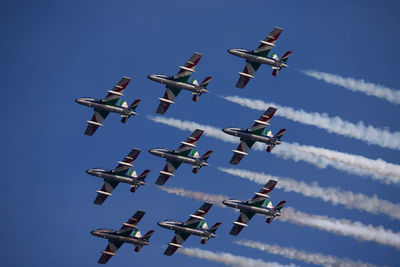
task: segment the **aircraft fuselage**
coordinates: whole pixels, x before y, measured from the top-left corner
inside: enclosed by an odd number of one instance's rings
[[[255,62],[262,64],[266,64],[271,66],[274,67],[280,68],[284,68],[288,67],[288,65],[278,59],[276,59],[268,57],[261,57],[256,55],[251,51],[250,51],[243,49],[229,49],[228,52],[233,55],[239,57],[243,58],[250,61]]]
[[[172,160],[177,161],[184,163],[191,164],[192,166],[203,167],[201,166],[206,166],[208,165],[205,161],[198,158],[191,157],[187,156],[183,156],[177,155],[173,153],[175,151],[171,150],[159,148],[155,148],[157,149],[150,149],[149,152],[150,153],[156,156],[164,158],[168,160]]]
[[[136,112],[132,110],[131,109],[116,105],[116,106],[107,105],[93,98],[79,98],[75,100],[78,104],[79,104],[93,108],[110,112],[116,113],[127,116],[136,115]]]
[[[223,132],[230,135],[239,137],[247,140],[264,143],[268,145],[277,145],[281,144],[281,141],[273,137],[271,137],[263,135],[256,135],[249,132],[245,129],[237,128],[226,128],[222,129]]]
[[[170,76],[157,74],[151,74],[153,75],[148,75],[148,78],[153,81],[163,84],[172,88],[177,88],[186,90],[190,91],[194,93],[207,93],[208,91],[202,86],[190,83],[185,83],[179,82],[172,80]]]
[[[183,223],[178,221],[169,221],[165,220],[167,221],[162,221],[157,223],[160,227],[168,229],[182,233],[186,233],[192,235],[200,236],[209,238],[213,238],[217,236],[213,233],[212,233],[207,230],[194,229],[183,226]]]
[[[113,230],[99,229],[91,231],[91,234],[98,237],[106,239],[112,241],[119,241],[125,243],[129,243],[133,244],[137,246],[149,245],[149,241],[135,237],[131,236],[124,236],[117,234],[117,232]]]
[[[253,206],[247,203],[247,201],[235,200],[224,200],[223,203],[225,205],[232,208],[239,209],[242,211],[246,211],[253,212],[259,214],[261,214],[267,216],[281,216],[280,212],[277,211],[270,208]]]
[[[113,181],[130,184],[133,185],[137,185],[137,186],[146,184],[145,183],[145,182],[133,177],[116,175],[111,173],[111,170],[101,169],[90,169],[86,170],[87,174],[108,180]]]

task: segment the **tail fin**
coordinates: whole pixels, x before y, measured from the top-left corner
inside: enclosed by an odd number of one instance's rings
[[[288,51],[278,60],[282,63],[286,63],[289,57],[290,57],[292,53],[291,51]],[[273,67],[273,71],[272,74],[273,76],[277,76],[278,74],[282,68],[283,67]]]
[[[211,151],[207,151],[200,159],[205,162],[206,162],[212,153],[214,151],[209,150]],[[196,174],[198,171],[202,166],[202,165],[200,166],[194,166],[192,170],[192,172]]]
[[[292,53],[291,51],[287,51],[280,59],[280,61],[286,63],[288,59],[291,55]]]
[[[149,174],[150,170],[146,170],[144,171],[136,178],[140,180],[139,181],[143,182],[143,183],[138,183],[140,184],[134,183],[136,184],[131,184],[131,186],[130,190],[133,194],[141,184],[143,186],[144,180],[148,174]]]
[[[211,227],[208,231],[214,234],[215,234],[215,232],[221,224],[222,223],[218,222],[216,224]],[[205,245],[204,244],[210,239],[210,237],[206,237],[202,236],[201,239],[201,244]]]
[[[137,107],[141,101],[142,100],[138,99],[136,100],[127,108],[131,111],[135,111]],[[122,123],[126,123],[127,121],[130,117],[130,115],[121,115],[122,117],[121,121]],[[125,104],[126,106],[126,101]]]
[[[148,241],[151,236],[153,235],[154,231],[155,230],[151,230],[149,231],[141,238]]]
[[[274,137],[279,140],[280,140],[283,135],[286,131],[286,129],[282,129],[277,132],[279,133],[276,133]]]
[[[279,132],[275,134],[274,138],[278,140],[276,143],[269,145],[268,145],[266,150],[267,152],[271,152],[275,146],[280,144],[280,140],[285,132],[286,132],[286,129],[282,129],[278,131]]]
[[[211,81],[212,77],[208,76],[209,77],[206,77],[200,85],[202,87],[206,88],[209,82]],[[195,102],[197,102],[202,93],[193,93],[193,98],[191,99]]]
[[[274,207],[274,210],[280,211],[284,205],[285,205],[287,201],[284,200],[280,202]]]

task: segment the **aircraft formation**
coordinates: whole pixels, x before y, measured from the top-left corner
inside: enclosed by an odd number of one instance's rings
[[[202,94],[208,92],[206,88],[212,78],[207,76],[200,84],[194,79],[190,77],[203,55],[196,51],[186,62],[175,76],[170,76],[159,74],[148,75],[148,79],[166,85],[166,90],[156,110],[157,114],[165,114],[181,90],[190,91],[193,95],[192,100],[196,102]],[[103,123],[110,112],[120,114],[122,123],[126,123],[130,116],[136,115],[136,109],[142,100],[136,99],[129,107],[124,100],[120,100],[130,81],[129,77],[122,77],[120,81],[109,91],[104,99],[86,98],[77,98],[76,103],[93,108],[94,114],[91,120],[87,121],[88,124],[84,134],[91,137]],[[159,172],[159,176],[155,183],[160,186],[164,185],[170,177],[175,176],[175,172],[182,163],[191,164],[194,175],[205,166],[213,151],[209,150],[201,156],[195,149],[197,143],[204,132],[202,129],[196,129],[192,133],[177,149],[155,148],[147,150],[152,155],[166,159],[166,166]],[[139,176],[133,168],[133,163],[141,153],[141,149],[133,148],[123,160],[117,162],[117,166],[113,169],[94,168],[86,170],[87,174],[103,179],[103,185],[98,192],[93,204],[101,205],[112,193],[119,183],[128,183],[133,194],[139,187],[146,184],[145,179],[151,171],[146,169]],[[234,128],[225,128],[221,130],[225,133],[240,138],[240,143],[229,163],[234,165],[238,164],[256,142],[265,143],[267,152],[271,152],[275,146],[281,144],[281,138],[287,129],[281,129],[274,135],[267,127],[278,109],[270,106],[254,123],[250,129]],[[251,51],[242,49],[231,49],[227,51],[231,54],[246,59],[246,65],[244,71],[239,73],[239,79],[235,87],[244,88],[259,67],[263,64],[272,66],[273,76],[277,75],[281,69],[287,67],[286,62],[292,52],[287,52],[280,58],[270,51],[283,30],[276,26],[269,35],[262,41],[257,49]],[[239,218],[233,222],[233,226],[229,234],[236,236],[249,222],[256,213],[265,216],[267,223],[271,223],[273,219],[281,215],[280,210],[287,202],[283,200],[274,207],[268,198],[278,181],[270,180],[250,199],[246,201],[231,199],[224,200],[222,204],[240,211]],[[172,220],[165,220],[157,223],[160,227],[174,231],[175,235],[163,254],[171,257],[179,248],[190,235],[199,236],[203,245],[211,238],[215,238],[221,222],[217,222],[209,229],[204,217],[209,211],[213,204],[206,202],[184,222]],[[132,243],[137,253],[143,246],[151,244],[149,240],[155,230],[148,231],[143,237],[137,226],[146,212],[139,209],[118,231],[105,229],[92,230],[91,234],[108,240],[108,244],[97,263],[106,264],[124,243]]]

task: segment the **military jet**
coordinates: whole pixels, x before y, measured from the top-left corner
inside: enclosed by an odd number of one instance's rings
[[[130,184],[130,191],[135,192],[138,187],[145,184],[144,180],[148,174],[149,174],[150,170],[146,170],[138,176],[134,170],[129,168],[133,167],[132,163],[135,161],[141,151],[140,149],[134,148],[130,152],[123,160],[118,162],[118,164],[116,168],[112,170],[103,169],[99,168],[90,169],[86,170],[86,173],[104,179],[104,183],[101,190],[97,191],[98,194],[93,204],[101,205],[105,201],[107,197],[112,195],[111,193],[120,182]]]
[[[269,125],[269,122],[275,113],[277,109],[273,107],[269,107],[264,113],[258,120],[254,120],[254,123],[252,127],[248,129],[236,128],[226,128],[222,129],[223,132],[234,136],[240,137],[241,142],[236,150],[233,150],[234,154],[230,161],[230,165],[231,164],[237,165],[243,157],[248,155],[247,152],[252,147],[255,142],[260,142],[265,143],[267,146],[266,152],[271,152],[273,148],[277,145],[281,144],[280,140],[284,133],[285,133],[286,129],[282,129],[274,136],[270,130],[264,128]]]
[[[160,148],[151,149],[148,151],[152,154],[166,159],[167,163],[162,171],[160,171],[160,175],[155,184],[164,185],[171,176],[175,176],[173,174],[176,170],[182,163],[186,163],[191,164],[193,168],[192,171],[193,173],[197,173],[200,168],[208,165],[206,162],[212,153],[212,151],[207,151],[201,158],[198,153],[198,152],[192,149],[196,147],[195,145],[203,133],[204,131],[197,128],[190,136],[186,141],[182,142],[180,147],[176,150],[172,150]]]
[[[123,243],[132,243],[135,247],[134,251],[138,252],[145,245],[149,245],[149,239],[155,231],[150,229],[143,237],[137,227],[137,225],[145,214],[145,211],[139,210],[125,223],[123,225],[118,231],[105,229],[100,229],[91,231],[92,235],[106,239],[108,239],[108,245],[105,250],[101,252],[103,254],[98,261],[98,263],[103,264],[107,263],[112,256],[116,256],[115,252],[121,247]]]
[[[207,223],[205,222],[204,215],[209,211],[212,206],[212,204],[205,202],[195,213],[190,215],[189,219],[185,222],[165,220],[157,223],[161,227],[175,231],[175,235],[172,241],[168,245],[167,249],[165,250],[164,255],[170,256],[174,254],[177,249],[182,247],[182,243],[191,235],[196,235],[201,237],[201,244],[205,244],[210,238],[215,238],[216,236],[215,232],[222,223],[218,222],[208,229]]]
[[[184,66],[180,66],[180,70],[176,76],[170,76],[158,74],[154,74],[147,76],[151,80],[166,85],[167,90],[162,98],[157,98],[161,101],[157,109],[156,113],[160,114],[164,114],[173,102],[176,97],[182,89],[187,90],[192,92],[193,96],[192,100],[197,102],[201,94],[208,92],[206,88],[212,77],[207,77],[199,84],[197,80],[192,79],[191,78],[189,82],[190,75],[195,71],[196,64],[197,65],[201,58],[202,54],[195,52],[186,63]]]
[[[286,201],[281,201],[277,206],[273,207],[271,201],[265,199],[269,198],[269,194],[273,189],[278,182],[274,180],[269,180],[263,187],[259,192],[254,193],[254,196],[251,200],[245,201],[231,199],[222,201],[224,205],[240,210],[240,214],[237,221],[233,222],[234,225],[230,232],[231,235],[238,235],[243,228],[248,226],[247,224],[254,215],[257,214],[265,215],[267,217],[266,222],[271,223],[274,218],[281,215],[280,211],[282,207],[286,204]]]
[[[272,66],[273,72],[272,71],[273,76],[277,76],[277,75],[282,68],[288,67],[286,63],[292,52],[290,51],[287,52],[280,58],[274,53],[269,54],[272,47],[274,47],[276,41],[280,35],[282,31],[282,29],[276,26],[271,33],[267,36],[265,40],[261,40],[259,45],[257,49],[251,51],[243,49],[229,49],[228,52],[233,55],[246,59],[246,65],[243,72],[239,72],[240,77],[236,85],[237,88],[244,88],[251,78],[254,78],[255,73],[261,64],[266,64]]]
[[[129,83],[131,79],[127,77],[123,77],[113,89],[108,91],[107,95],[104,99],[84,98],[79,98],[75,100],[78,104],[94,108],[94,114],[91,120],[87,121],[88,126],[84,134],[90,136],[91,136],[95,133],[99,126],[103,126],[103,122],[110,112],[116,113],[120,114],[122,118],[121,121],[122,123],[126,123],[130,116],[137,115],[135,111],[141,100],[139,99],[135,100],[129,107],[124,99],[118,102],[119,98],[122,96],[124,91]]]

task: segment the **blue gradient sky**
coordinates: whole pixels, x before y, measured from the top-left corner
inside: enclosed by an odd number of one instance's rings
[[[209,86],[210,94],[202,96],[198,103],[193,103],[189,92],[182,91],[165,116],[221,127],[247,127],[262,113],[221,100],[217,95],[237,95],[341,117],[355,123],[361,120],[377,127],[387,127],[392,131],[400,131],[399,106],[312,79],[298,71],[304,69],[313,69],[361,79],[398,89],[400,80],[398,70],[400,37],[398,33],[400,4],[395,1],[274,1],[115,1],[3,1],[0,10],[1,49],[2,53],[0,76],[4,101],[0,108],[2,116],[2,184],[0,198],[2,202],[0,226],[2,260],[3,266],[97,266],[97,261],[107,242],[90,235],[89,231],[102,227],[117,229],[139,208],[148,211],[140,224],[140,231],[155,230],[151,245],[135,254],[131,245],[124,245],[107,265],[116,266],[131,264],[174,266],[181,264],[202,267],[206,262],[179,254],[169,257],[162,255],[165,245],[173,238],[173,232],[158,227],[155,223],[166,218],[184,220],[200,206],[200,202],[171,195],[157,189],[154,183],[166,161],[148,154],[147,149],[155,147],[176,148],[190,133],[154,123],[146,118],[154,114],[165,87],[149,80],[146,75],[153,73],[175,74],[195,50],[204,54],[193,76],[200,80],[209,75],[214,77]],[[268,226],[262,217],[255,217],[239,237],[389,266],[399,266],[400,252],[392,247],[364,242],[318,230],[277,221]],[[311,165],[282,159],[270,154],[253,151],[239,164],[240,168],[286,176],[307,182],[317,181],[323,186],[333,186],[370,195],[374,194],[396,203],[400,202],[399,187],[384,185],[330,168],[318,169]],[[210,148],[215,151],[210,160],[211,165],[195,175],[184,164],[166,185],[245,199],[250,198],[260,185],[219,172],[215,167],[226,166],[236,146],[203,136],[197,144],[201,154]],[[283,140],[376,158],[398,164],[400,152],[329,133],[276,116],[270,125],[273,131],[283,128],[289,129]],[[87,96],[103,97],[124,74],[133,80],[124,93],[128,103],[138,98],[142,99],[137,116],[122,125],[118,116],[112,113],[92,138],[83,135],[91,110],[75,103],[74,98]],[[245,62],[227,53],[228,48],[254,49],[276,25],[284,29],[274,51],[281,55],[288,49],[294,52],[288,62],[290,67],[274,78],[269,67],[263,65],[243,91],[234,87]],[[136,170],[152,169],[146,185],[132,195],[127,185],[120,184],[102,207],[91,204],[103,182],[85,174],[86,169],[94,167],[112,168],[134,147],[142,148],[142,152],[135,164]],[[400,223],[385,216],[377,216],[275,189],[271,201],[287,200],[289,206],[308,213],[348,219],[400,231]],[[214,207],[207,216],[209,226],[218,220],[223,223],[215,238],[203,248],[198,237],[190,237],[184,245],[272,261],[309,265],[235,245],[228,233],[237,215],[233,210]]]

